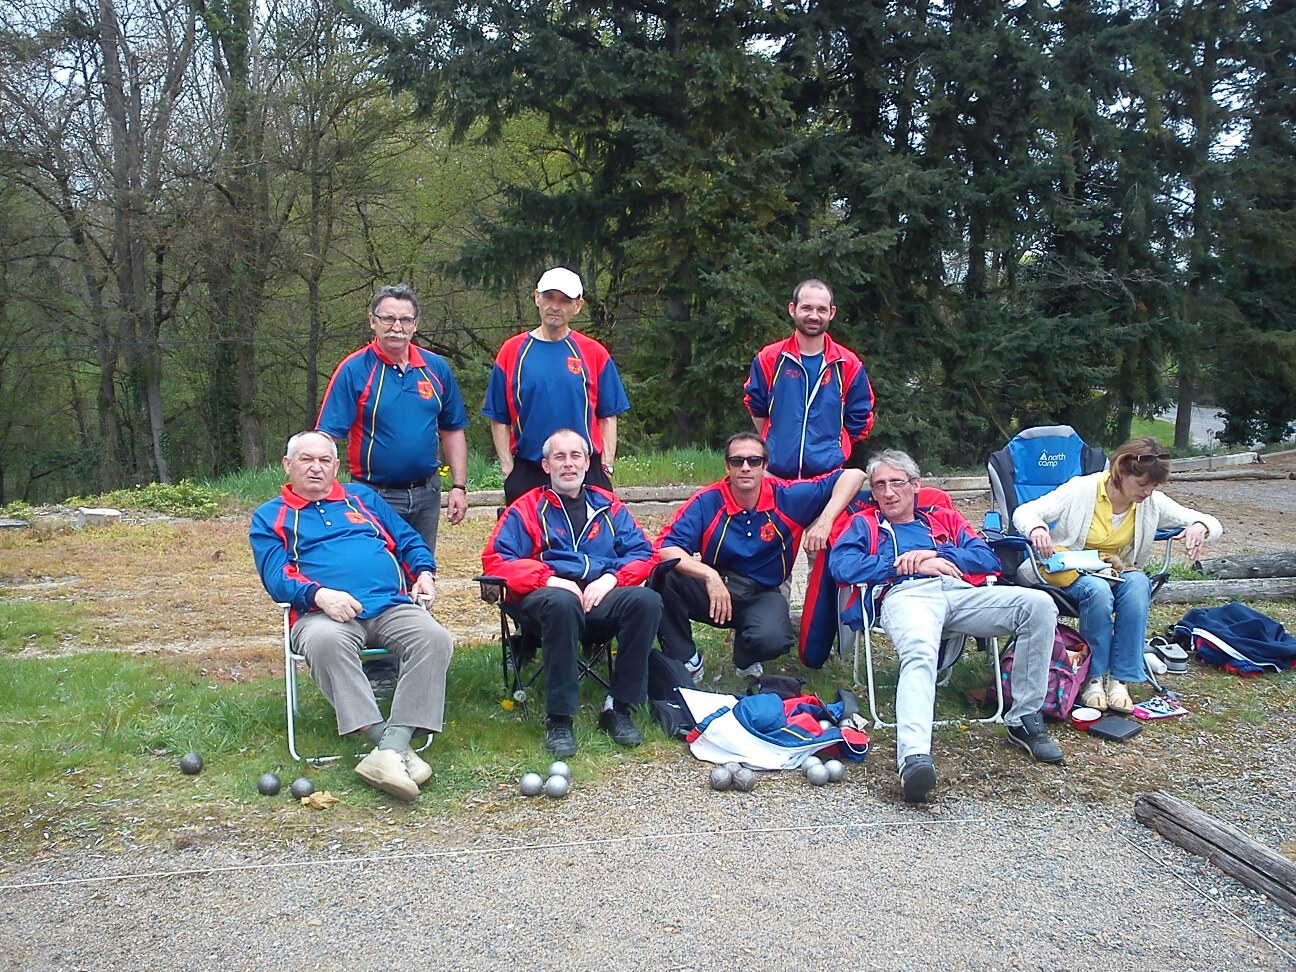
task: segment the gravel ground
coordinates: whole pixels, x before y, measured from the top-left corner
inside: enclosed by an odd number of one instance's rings
[[[257,849],[223,831],[223,838],[101,856],[47,858],[0,873],[0,968],[54,970],[411,968],[712,969],[736,961],[760,969],[865,969],[1212,970],[1296,968],[1296,918],[1135,822],[1127,807],[1057,805],[1040,797],[1058,769],[1022,763],[1021,777],[1038,785],[1033,798],[984,801],[948,796],[930,809],[912,809],[874,796],[884,756],[878,752],[839,785],[815,790],[793,773],[764,777],[751,795],[707,791],[702,767],[682,755],[674,765],[627,763],[611,780],[575,788],[566,801],[528,800],[500,791],[469,815],[401,828],[399,807],[370,833],[339,834],[324,857],[289,845]],[[1232,819],[1276,843],[1291,835],[1296,809],[1288,800],[1241,807]]]

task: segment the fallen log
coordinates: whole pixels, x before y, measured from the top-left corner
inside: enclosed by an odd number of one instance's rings
[[[1296,864],[1225,822],[1217,820],[1189,803],[1159,791],[1136,796],[1134,811],[1136,819],[1182,848],[1207,860],[1248,887],[1261,891],[1290,913],[1296,914]]]
[[[1202,561],[1196,566],[1201,572],[1214,579],[1263,578],[1290,577],[1296,576],[1296,552],[1255,555],[1241,555],[1217,558]]]
[[[1255,479],[1264,480],[1283,480],[1296,479],[1296,473],[1255,469],[1247,467],[1231,470],[1214,470],[1190,471],[1173,474],[1172,481],[1201,481]]]
[[[1214,599],[1238,599],[1283,600],[1296,597],[1296,576],[1295,577],[1212,580],[1168,581],[1157,593],[1154,600],[1164,603],[1194,603]]]

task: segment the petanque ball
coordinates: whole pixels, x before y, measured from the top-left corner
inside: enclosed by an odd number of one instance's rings
[[[290,787],[290,793],[294,798],[299,800],[311,796],[315,790],[313,782],[309,779],[304,777],[299,777],[293,781]]]
[[[565,797],[569,791],[570,783],[569,779],[565,776],[559,775],[551,775],[545,782],[543,788],[544,794],[548,797],[556,799]]]
[[[733,774],[724,766],[716,766],[712,768],[709,777],[710,788],[715,791],[725,791],[730,789],[733,782]]]
[[[742,792],[751,792],[755,785],[756,781],[756,775],[754,771],[749,768],[743,767],[733,777],[734,788]]]
[[[737,773],[742,767],[740,763],[734,761],[730,761],[723,764],[723,767],[732,775]]]
[[[805,761],[802,764],[803,771],[808,769],[813,766],[822,765],[822,760],[816,756],[812,755],[807,757]]]
[[[830,782],[839,782],[845,777],[845,766],[840,760],[832,759],[823,764],[828,773]]]
[[[274,795],[280,792],[281,786],[281,780],[275,773],[269,772],[265,772],[258,777],[257,786],[258,791],[263,795]]]
[[[197,752],[190,752],[181,757],[179,764],[181,771],[188,775],[196,775],[202,771],[204,764],[203,758]]]
[[[833,728],[833,724],[829,720],[825,719],[819,720],[819,725],[822,730],[827,730]]]
[[[548,774],[550,777],[557,776],[565,777],[569,782],[571,778],[571,770],[569,766],[566,762],[560,760],[552,763],[549,768]]]
[[[806,768],[805,775],[808,781],[815,786],[825,786],[829,781],[829,771],[821,762]]]
[[[519,786],[521,794],[528,797],[532,797],[540,795],[544,788],[544,779],[538,773],[532,772],[527,772],[521,777]]]

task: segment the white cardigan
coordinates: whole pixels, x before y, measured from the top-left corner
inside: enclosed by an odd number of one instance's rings
[[[1013,513],[1013,525],[1023,537],[1029,537],[1031,531],[1041,526],[1049,527],[1054,545],[1072,550],[1083,549],[1096,508],[1098,483],[1104,472],[1072,479],[1044,496],[1019,506]],[[1186,527],[1199,521],[1208,529],[1208,539],[1215,539],[1223,533],[1222,525],[1215,517],[1183,506],[1158,490],[1136,505],[1133,540],[1130,546],[1119,552],[1121,560],[1141,569],[1150,557],[1157,529]]]

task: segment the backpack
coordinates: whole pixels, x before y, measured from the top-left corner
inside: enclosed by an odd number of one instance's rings
[[[1202,661],[1241,676],[1252,676],[1296,667],[1296,638],[1286,632],[1282,624],[1270,617],[1236,601],[1218,607],[1190,609],[1174,627],[1176,639],[1185,637]]]
[[[670,738],[685,739],[694,727],[694,721],[678,690],[682,688],[694,688],[694,682],[683,662],[668,656],[658,649],[654,648],[649,651],[648,662],[648,697],[655,717]]]
[[[1077,631],[1062,623],[1058,623],[1055,632],[1052,657],[1050,661],[1045,697],[1040,712],[1046,719],[1061,720],[1068,716],[1087,679],[1090,665],[1090,648]],[[1001,686],[1005,713],[1012,704],[1011,681],[1015,651],[1015,646],[1003,655],[1000,662]]]

